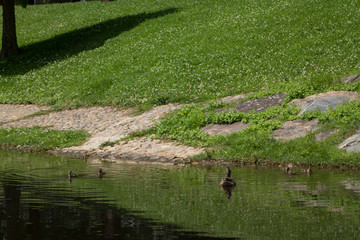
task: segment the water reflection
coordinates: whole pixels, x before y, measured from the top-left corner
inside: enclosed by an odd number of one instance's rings
[[[231,193],[235,187],[236,186],[221,186],[222,190],[225,192],[227,199],[230,199],[231,197]]]
[[[235,180],[232,178],[231,177],[231,171],[229,167],[226,167],[225,172],[225,177],[221,179],[220,184],[221,187],[224,192],[226,193],[227,199],[230,199],[232,190],[235,188],[236,184]]]
[[[29,179],[24,179],[9,180],[9,176],[6,176],[1,180],[3,191],[3,200],[0,204],[3,214],[0,215],[0,220],[1,224],[0,235],[1,239],[15,240],[32,239],[109,239],[212,239],[212,238],[200,236],[198,232],[182,232],[178,226],[174,225],[160,223],[133,215],[129,211],[79,196],[73,193],[69,195],[67,192],[54,190],[37,196],[39,186],[47,184],[40,181],[30,181],[31,185],[26,183]],[[55,198],[62,198],[63,203],[67,199],[68,205],[59,205],[52,200]],[[74,199],[77,203],[75,207],[71,202]],[[33,196],[31,200],[27,195],[31,194]],[[4,176],[2,172],[0,175]]]
[[[0,218],[2,220],[4,220],[6,232],[5,233],[8,239],[24,239],[18,232],[18,228],[19,230],[22,224],[20,217],[20,197],[21,193],[20,188],[16,180],[11,182],[7,181],[2,182],[4,194],[5,199],[2,207],[4,214],[4,219]]]
[[[347,172],[312,169],[312,175],[301,173],[301,169],[291,168],[297,175],[290,176],[278,168],[269,169],[263,168],[231,167],[231,176],[236,182],[237,187],[219,188],[219,183],[224,176],[224,167],[171,167],[148,165],[113,164],[62,158],[40,155],[30,155],[0,151],[0,239],[165,239],[335,239],[357,239],[360,232],[360,174],[356,171]],[[72,170],[80,176],[72,179],[72,183],[68,184],[68,169]],[[100,168],[107,174],[99,179],[98,173]],[[229,177],[226,172],[225,178]]]

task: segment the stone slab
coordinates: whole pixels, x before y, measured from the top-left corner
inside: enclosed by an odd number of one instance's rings
[[[275,139],[279,140],[283,140],[287,141],[291,140],[305,136],[312,131],[314,131],[318,129],[318,120],[315,119],[310,121],[298,120],[285,122],[283,125],[283,128],[273,131],[274,137]]]
[[[238,103],[235,107],[235,108],[228,109],[224,108],[222,109],[218,109],[217,112],[220,113],[226,111],[245,112],[245,113],[254,110],[257,112],[261,112],[267,110],[265,109],[270,108],[276,106],[280,106],[285,98],[285,94],[281,93],[279,93],[279,94],[251,100],[240,103]]]
[[[348,152],[360,152],[360,131],[359,131],[353,135],[342,142],[337,148],[344,149]]]
[[[120,110],[109,107],[100,107],[82,108],[71,110],[66,110],[29,118],[18,121],[5,124],[1,127],[31,127],[38,126],[49,127],[50,129],[63,130],[84,130],[90,133],[91,135],[90,139],[83,145],[74,147],[74,151],[82,150],[87,151],[97,148],[103,143],[109,141],[115,141],[125,137],[132,132],[148,129],[168,113],[182,106],[170,104],[155,107],[155,108],[140,115],[132,116],[130,110]]]
[[[162,163],[171,162],[175,163],[177,161],[181,162],[185,159],[203,152],[203,148],[195,148],[171,142],[160,140],[155,140],[148,137],[144,137],[128,141],[123,141],[113,146],[108,146],[101,149],[96,149],[92,151],[86,151],[81,149],[67,148],[55,150],[52,151],[53,154],[70,155],[76,155],[80,157],[85,154],[90,158],[109,160],[114,161],[139,161]]]
[[[315,141],[322,141],[329,137],[332,134],[338,131],[339,130],[329,130],[327,131],[321,132],[315,135]]]
[[[358,93],[349,91],[330,91],[330,92],[313,95],[307,97],[303,99],[296,99],[292,100],[289,104],[294,104],[302,109],[301,110],[299,114],[305,113],[303,112],[317,110],[322,112],[332,107],[334,108],[342,104],[352,101],[356,100],[360,100],[360,96]]]
[[[356,75],[352,75],[350,76],[344,77],[340,79],[341,81],[342,82],[346,84],[348,84],[359,81],[360,79],[360,75],[358,74],[354,74]]]
[[[236,122],[232,124],[211,124],[202,128],[201,130],[211,135],[223,135],[223,136],[231,134],[242,130],[248,127],[250,125],[240,122]]]

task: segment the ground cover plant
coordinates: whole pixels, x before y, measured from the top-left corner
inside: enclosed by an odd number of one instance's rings
[[[194,158],[195,162],[200,159],[233,161],[244,164],[263,164],[286,163],[291,162],[300,165],[335,166],[344,165],[354,167],[360,167],[360,153],[348,153],[344,150],[338,149],[338,145],[345,139],[353,134],[360,128],[359,113],[359,102],[354,101],[326,111],[321,113],[317,111],[306,112],[298,116],[299,109],[286,103],[281,106],[276,106],[268,109],[264,112],[251,111],[247,113],[227,111],[219,114],[214,110],[221,105],[216,104],[205,106],[199,104],[185,107],[166,117],[153,128],[151,134],[155,134],[159,138],[169,139],[187,143],[194,146],[207,147],[205,153]],[[298,119],[309,120],[316,118],[320,121],[320,128],[304,137],[289,141],[280,141],[273,138],[273,130],[280,128],[284,122]],[[251,124],[245,130],[225,136],[219,135],[208,135],[200,129],[209,124],[230,124],[239,121]],[[323,141],[316,141],[315,134],[320,132],[331,130],[335,132]],[[149,131],[143,133],[150,135]]]
[[[20,146],[25,146],[27,150],[38,151],[44,151],[49,149],[69,147],[83,144],[90,135],[84,131],[66,131],[50,130],[45,128],[37,127],[31,128],[14,128],[8,129],[0,128],[0,147],[7,147],[14,148]]]
[[[17,18],[18,42],[23,54],[0,62],[0,103],[27,103],[53,105],[57,108],[100,105],[145,109],[167,103],[198,103],[209,102],[220,97],[242,93],[252,93],[252,97],[264,96],[279,92],[286,92],[286,101],[329,90],[350,90],[360,92],[359,83],[344,85],[336,80],[343,76],[360,72],[358,52],[360,48],[359,10],[360,2],[353,0],[308,0],[300,1],[246,0],[242,1],[224,0],[184,1],[166,0],[119,0],[104,4],[97,2],[87,2],[30,6],[25,9],[16,8]],[[165,119],[155,128],[145,133],[200,146],[206,146],[222,150],[208,153],[207,158],[259,161],[258,159],[285,161],[310,162],[317,158],[316,163],[331,162],[340,157],[342,162],[356,162],[356,155],[346,154],[335,148],[336,143],[356,130],[359,111],[359,106],[351,105],[340,112],[314,113],[298,116],[292,107],[286,106],[273,108],[265,113],[252,113],[245,114],[233,113],[215,114],[216,102],[207,108],[200,104],[186,108]],[[286,144],[270,139],[271,130],[278,128],[284,121],[299,118],[309,119],[317,117],[325,127],[343,129],[327,141],[319,143],[313,142],[313,135]],[[209,136],[198,129],[208,123],[229,123],[240,120],[252,123],[252,127],[244,132],[223,139]],[[315,151],[322,156],[314,156]],[[276,121],[267,121],[275,117]]]

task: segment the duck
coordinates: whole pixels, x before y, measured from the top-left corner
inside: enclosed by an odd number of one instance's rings
[[[297,174],[293,171],[291,171],[289,167],[286,167],[286,171],[289,176],[295,175]]]
[[[281,171],[286,172],[287,172],[287,170],[288,166],[282,166],[281,169]]]
[[[99,169],[97,174],[100,179],[104,174],[105,176],[105,171],[104,173],[101,167],[100,169]]]
[[[305,169],[301,169],[302,172],[307,174],[310,175],[311,175],[312,171],[313,170],[309,167]]]
[[[73,172],[70,170],[68,172],[68,177],[69,179],[73,178],[78,177],[78,174],[71,173]]]
[[[90,156],[91,155],[86,153],[82,155],[81,159],[86,163],[88,159]]]
[[[220,186],[223,187],[235,187],[236,185],[236,183],[233,178],[230,177],[231,173],[231,171],[229,167],[226,167],[225,174],[226,172],[226,177],[222,178],[220,182]]]

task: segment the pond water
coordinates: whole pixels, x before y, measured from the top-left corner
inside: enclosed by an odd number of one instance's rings
[[[22,153],[14,151],[0,150],[0,239],[165,239],[348,239],[358,239],[360,235],[360,175],[358,171],[313,170],[313,175],[300,174],[290,177],[277,168],[232,167],[232,176],[238,184],[231,193],[223,191],[218,184],[225,173],[225,167],[201,167],[197,166],[181,167],[168,167],[153,165],[103,163],[84,162],[80,160],[43,155]],[[67,175],[69,168],[80,176],[69,182]],[[103,178],[97,178],[97,172],[100,167],[106,172]]]

